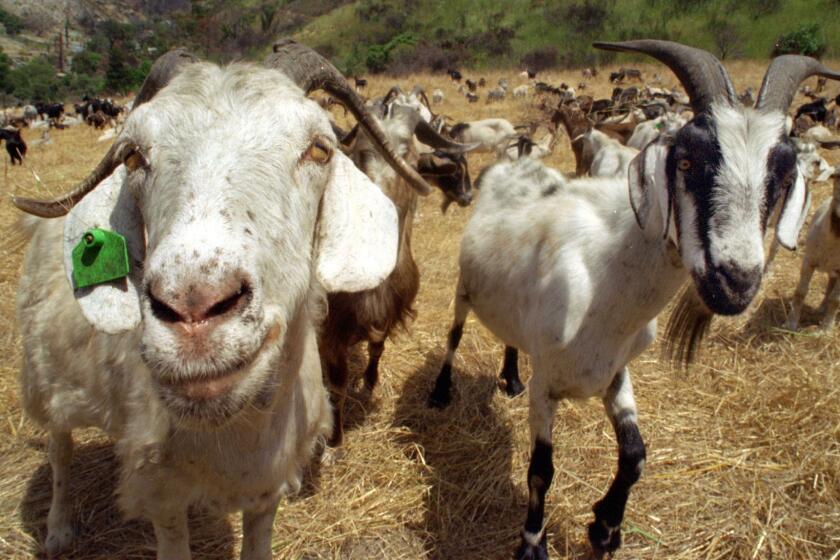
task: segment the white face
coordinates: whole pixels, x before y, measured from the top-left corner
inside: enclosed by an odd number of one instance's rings
[[[339,151],[326,114],[282,74],[248,65],[234,65],[224,69],[208,64],[189,65],[157,96],[131,113],[117,142],[130,146],[123,166],[72,210],[65,226],[65,259],[78,239],[78,227],[110,227],[125,234],[134,266],[127,290],[104,285],[74,292],[87,318],[100,330],[115,333],[141,324],[141,353],[164,403],[176,419],[200,426],[221,424],[247,406],[260,408],[273,402],[279,374],[290,367],[284,348],[296,318],[305,317],[311,294],[325,289],[350,291],[374,287],[391,272],[396,258],[397,214],[389,200]]]
[[[336,143],[329,124],[319,107],[274,73],[249,67],[227,72],[211,66],[193,65],[152,101],[138,108],[127,121],[124,135],[137,145],[145,163],[129,173],[126,184],[136,198],[146,226],[147,243],[141,303],[143,321],[142,354],[152,370],[167,404],[176,411],[203,418],[233,413],[267,387],[271,362],[275,361],[288,327],[310,289],[313,239],[320,200],[331,175],[331,164],[317,160],[323,149],[329,153]]]

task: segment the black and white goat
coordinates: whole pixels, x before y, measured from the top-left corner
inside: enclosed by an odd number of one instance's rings
[[[810,201],[806,186],[797,168],[795,151],[785,132],[785,117],[798,84],[813,73],[840,79],[813,59],[787,55],[772,60],[754,109],[741,107],[726,71],[717,59],[705,51],[666,41],[644,40],[619,43],[595,43],[598,48],[649,54],[670,66],[687,90],[695,117],[672,137],[664,136],[647,146],[632,163],[628,178],[563,180],[536,161],[524,158],[512,163],[499,163],[485,170],[478,180],[482,193],[462,239],[455,311],[446,357],[429,404],[442,407],[450,401],[451,364],[470,310],[509,347],[524,350],[531,356],[534,370],[529,383],[529,417],[532,451],[528,477],[529,494],[528,511],[517,559],[548,558],[544,521],[545,497],[553,478],[551,437],[554,416],[560,399],[599,396],[614,427],[619,447],[618,472],[606,495],[594,506],[595,520],[589,525],[588,538],[598,558],[617,549],[621,542],[620,527],[630,490],[641,474],[645,456],[627,364],[655,339],[657,316],[688,279],[689,289],[672,317],[668,338],[683,358],[689,356],[713,314],[732,315],[744,312],[761,286],[764,258],[764,239],[769,214],[781,206],[775,234],[784,246],[794,246]]]

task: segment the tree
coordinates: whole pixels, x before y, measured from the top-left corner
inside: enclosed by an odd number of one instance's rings
[[[13,88],[13,94],[19,98],[34,101],[38,100],[47,101],[60,99],[64,93],[63,85],[56,75],[55,68],[45,57],[37,57],[24,64],[12,70],[9,77]]]
[[[89,50],[85,50],[74,56],[71,65],[71,70],[73,73],[93,75],[98,73],[102,59],[102,55]]]
[[[0,90],[4,93],[11,93],[13,89],[13,86],[11,82],[11,59],[0,49]]]
[[[259,9],[259,17],[261,30],[263,34],[267,34],[271,32],[277,15],[281,6],[287,2],[284,0],[269,0],[263,2]]]
[[[740,53],[735,52],[741,41],[738,25],[729,17],[717,15],[712,16],[707,24],[707,28],[712,36],[717,51],[718,59],[723,60],[732,55],[736,56]]]
[[[125,55],[122,49],[113,44],[108,54],[109,58],[105,79],[105,85],[108,90],[113,92],[124,93],[130,90],[133,86],[131,72]]]

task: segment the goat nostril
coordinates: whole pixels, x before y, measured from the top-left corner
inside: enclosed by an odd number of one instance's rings
[[[247,284],[243,283],[239,287],[235,292],[211,306],[205,313],[205,318],[210,318],[222,315],[237,307],[249,297],[250,293],[250,289]]]
[[[150,303],[152,313],[159,321],[170,323],[182,322],[184,319],[180,314],[171,307],[154,296],[153,292],[148,288],[147,293]]]
[[[761,267],[750,269],[746,269],[736,266],[721,267],[720,272],[731,289],[738,291],[750,291],[760,282],[761,276]]]

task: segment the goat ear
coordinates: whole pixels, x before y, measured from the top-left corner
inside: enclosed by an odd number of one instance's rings
[[[141,215],[133,197],[123,186],[126,173],[124,165],[120,165],[114,172],[85,197],[70,211],[65,220],[63,237],[65,269],[70,283],[74,287],[74,295],[85,318],[98,330],[112,334],[135,328],[141,321],[141,311],[139,298],[145,254],[145,243],[144,228]],[[73,282],[73,249],[83,239],[84,233],[93,228],[100,228],[117,232],[125,238],[129,257],[129,273],[127,277],[87,287],[75,289]]]
[[[670,227],[672,222],[670,196],[668,186],[666,167],[670,144],[662,138],[648,144],[631,162],[628,171],[628,178],[630,201],[638,225],[650,239],[669,237],[676,243],[675,228]]]
[[[776,228],[776,238],[781,245],[787,249],[792,250],[796,249],[798,236],[807,216],[810,207],[811,197],[805,183],[805,179],[801,170],[797,169],[796,178],[794,182],[788,190]]]
[[[439,157],[434,154],[422,154],[418,159],[418,172],[424,176],[439,176],[452,175],[457,171],[458,167],[454,161],[444,158]]]
[[[336,152],[333,157],[333,175],[326,189],[321,203],[317,252],[316,273],[323,286],[330,292],[346,291],[351,292],[370,289],[378,285],[390,274],[396,263],[398,240],[398,225],[396,209],[388,197],[343,154]]]

